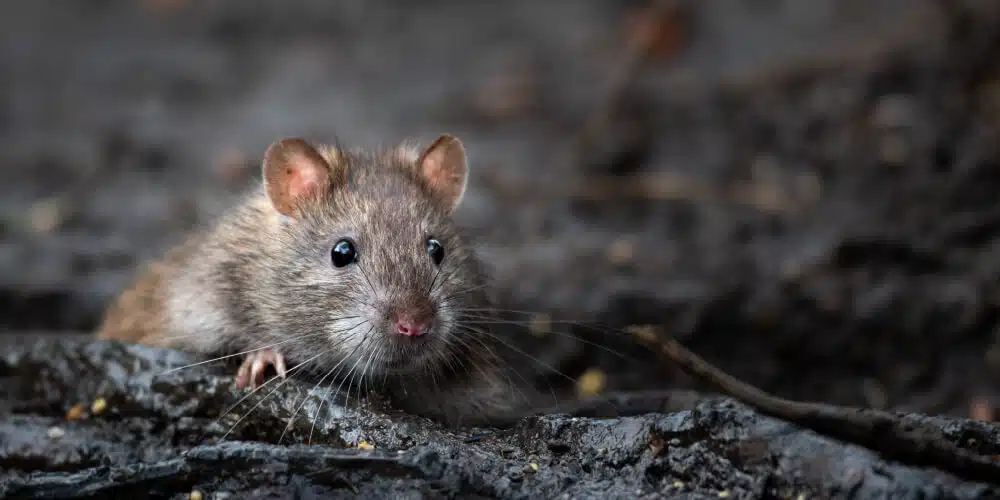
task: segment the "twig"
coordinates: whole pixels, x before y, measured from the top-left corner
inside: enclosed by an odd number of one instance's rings
[[[637,338],[660,352],[687,373],[765,414],[788,421],[832,437],[867,447],[891,459],[916,466],[931,466],[964,477],[993,484],[1000,484],[1000,462],[958,447],[942,437],[940,431],[931,428],[903,423],[899,417],[891,413],[877,410],[845,407],[819,403],[801,402],[780,398],[735,378],[717,368],[686,348],[669,335],[651,335],[646,332],[636,333]]]

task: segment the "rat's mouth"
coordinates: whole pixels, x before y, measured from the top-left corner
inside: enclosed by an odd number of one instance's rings
[[[426,370],[432,368],[438,363],[442,362],[443,357],[447,355],[434,337],[436,332],[432,331],[425,335],[417,337],[406,337],[396,336],[385,347],[382,357],[381,364],[386,371],[397,373],[408,373]]]

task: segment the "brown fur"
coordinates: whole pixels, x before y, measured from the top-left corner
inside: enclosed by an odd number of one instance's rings
[[[348,151],[324,145],[305,155],[271,155],[275,158],[321,158],[330,184],[296,199],[270,199],[269,193],[296,192],[279,185],[262,185],[208,230],[193,237],[142,272],[135,283],[110,306],[97,335],[101,338],[172,347],[205,354],[236,352],[272,346],[288,359],[289,368],[306,361],[302,369],[315,375],[364,380],[364,384],[383,382],[382,388],[401,409],[453,423],[481,423],[512,409],[515,398],[494,354],[496,345],[487,322],[466,315],[485,315],[490,304],[483,267],[450,218],[465,188],[464,149],[439,154],[433,169],[420,166],[427,153],[405,145],[387,151]],[[415,303],[436,311],[435,327],[424,337],[414,339],[394,335],[394,314]],[[358,263],[342,268],[333,267],[329,251],[342,238],[352,238],[359,252]],[[439,269],[426,251],[427,237],[438,239],[446,251]],[[461,169],[443,170],[440,162],[461,159]],[[428,150],[438,145],[462,147],[455,138],[436,141]]]

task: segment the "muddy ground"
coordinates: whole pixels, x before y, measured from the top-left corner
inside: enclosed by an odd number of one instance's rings
[[[639,2],[403,2],[216,2],[104,0],[84,3],[37,1],[12,4],[0,18],[0,197],[0,324],[6,331],[85,331],[95,325],[104,304],[138,266],[220,211],[255,178],[262,151],[276,137],[299,135],[372,145],[453,132],[466,142],[474,172],[460,220],[476,233],[506,307],[591,324],[663,328],[739,378],[786,397],[964,417],[974,402],[985,409],[1000,403],[1000,279],[998,180],[1000,176],[1000,9],[991,1],[679,1],[682,14],[661,23],[649,66],[633,81],[599,139],[576,161],[567,161],[587,117],[601,102],[636,25]],[[572,379],[595,367],[606,373],[608,390],[693,386],[624,336],[569,325],[572,333],[625,353],[627,360],[563,335],[519,335],[519,345]],[[539,385],[571,390],[571,383],[523,357],[511,357],[537,373]]]

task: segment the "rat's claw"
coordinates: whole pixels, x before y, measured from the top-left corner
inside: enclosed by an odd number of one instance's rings
[[[278,375],[285,378],[287,375],[286,363],[282,355],[273,349],[262,349],[251,354],[246,357],[238,370],[236,380],[236,388],[242,389],[248,386],[253,387],[264,382],[264,373],[269,365],[273,365]]]

